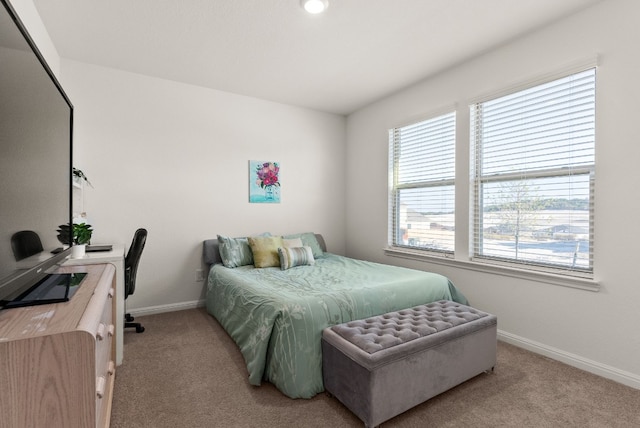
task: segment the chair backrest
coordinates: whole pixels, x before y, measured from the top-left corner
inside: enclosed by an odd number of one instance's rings
[[[11,238],[12,249],[16,262],[43,251],[43,247],[39,236],[35,231],[25,230],[14,233]]]
[[[130,247],[125,258],[125,298],[134,293],[138,264],[146,242],[147,234],[147,230],[143,228],[139,228],[135,233]]]

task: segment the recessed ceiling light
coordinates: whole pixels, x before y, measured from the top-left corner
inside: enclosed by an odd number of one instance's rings
[[[328,6],[328,0],[301,0],[301,4],[304,9],[309,13],[314,14],[318,14],[323,12]]]

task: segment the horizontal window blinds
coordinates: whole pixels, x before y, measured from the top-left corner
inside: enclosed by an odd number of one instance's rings
[[[455,113],[451,112],[425,121],[390,130],[390,201],[389,205],[390,239],[392,245],[452,253],[454,249],[454,212],[455,144]]]
[[[472,254],[474,258],[489,259],[575,271],[592,272],[594,202],[593,198],[595,159],[595,69],[590,69],[551,82],[471,106],[472,169],[474,209]]]

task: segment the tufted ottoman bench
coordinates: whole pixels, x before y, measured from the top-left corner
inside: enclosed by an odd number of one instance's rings
[[[373,427],[495,366],[497,342],[497,320],[496,316],[450,301],[440,301],[408,309],[328,327],[322,332],[322,356],[324,389],[337,398],[369,427]]]

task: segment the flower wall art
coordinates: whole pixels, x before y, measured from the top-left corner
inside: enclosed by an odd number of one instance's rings
[[[280,192],[281,188],[280,175],[280,167],[278,162],[268,161],[249,161],[249,203],[280,203]]]

